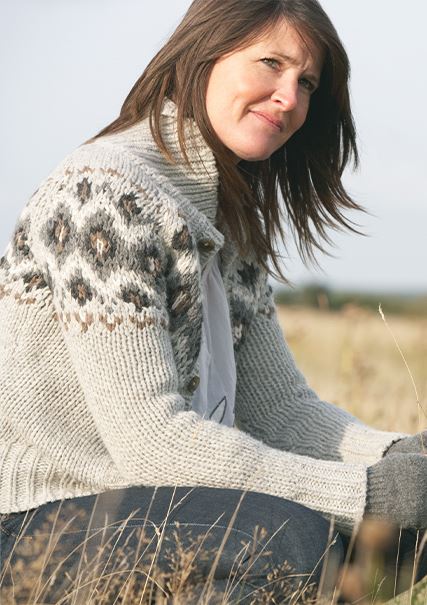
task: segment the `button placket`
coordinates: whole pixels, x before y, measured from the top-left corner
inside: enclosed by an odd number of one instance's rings
[[[221,241],[216,243],[214,239],[207,237],[201,237],[197,242],[197,247],[200,256],[199,260],[203,275],[210,262],[212,262],[215,256],[223,242]],[[200,384],[200,376],[199,357],[198,355],[193,368],[190,377],[187,381],[185,387],[188,399],[186,403],[186,408],[191,409],[191,400],[192,396]],[[202,346],[202,335],[200,335],[200,346]]]

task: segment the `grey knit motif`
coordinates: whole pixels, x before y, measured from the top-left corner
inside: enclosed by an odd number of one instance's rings
[[[200,269],[196,244],[191,233],[182,216],[178,214],[172,231],[169,238],[169,270],[167,274],[167,304],[169,311],[169,327],[171,342],[174,350],[181,387],[183,389],[200,351],[201,341],[202,311],[202,295],[199,280]]]
[[[30,245],[30,229],[31,221],[28,215],[31,198],[28,204],[17,221],[4,254],[0,259],[0,299],[6,296],[13,296],[18,304],[30,304],[36,301],[43,301],[49,293],[49,282],[41,267],[35,261]]]
[[[64,204],[59,204],[54,214],[46,223],[40,235],[45,244],[55,256],[59,267],[62,267],[68,257],[73,251],[77,230],[72,218],[69,208]]]
[[[69,312],[58,315],[66,325],[76,321],[82,331],[87,331],[96,319],[110,332],[127,319],[139,328],[148,325],[155,320],[147,315],[148,310],[161,313],[162,302],[159,298],[164,279],[165,254],[154,221],[145,219],[140,195],[131,182],[127,183],[124,189],[117,184],[117,178],[106,177],[106,170],[85,166],[77,169],[68,168],[65,175],[58,176],[58,195],[53,199],[40,196],[40,205],[46,207],[47,215],[34,235],[41,256],[47,258],[46,267],[53,293],[63,312],[66,307]],[[165,316],[157,318],[164,326],[167,322]]]
[[[261,268],[257,262],[253,253],[246,258],[236,257],[233,267],[231,282],[229,301],[232,323],[233,341],[235,353],[237,353],[240,347],[244,344],[246,335],[258,309],[267,305],[267,313],[271,313],[274,308],[273,292],[270,284],[267,283],[267,275]]]
[[[16,264],[20,264],[21,262],[31,260],[32,258],[32,254],[30,248],[28,239],[29,235],[29,228],[30,222],[29,218],[22,218],[17,224],[13,233],[11,245],[10,244],[12,258]]]

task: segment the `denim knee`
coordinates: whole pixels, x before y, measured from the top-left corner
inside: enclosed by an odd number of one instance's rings
[[[272,550],[273,564],[279,565],[286,561],[298,573],[311,575],[311,580],[315,582],[319,581],[324,563],[328,561],[330,566],[337,569],[344,561],[344,547],[338,531],[333,529],[330,522],[319,513],[298,503],[273,496],[256,493],[247,493],[246,507],[243,507],[242,514],[249,513],[248,526],[252,524],[256,516],[267,528],[266,540],[271,540],[268,546]],[[238,526],[245,521],[241,518]]]

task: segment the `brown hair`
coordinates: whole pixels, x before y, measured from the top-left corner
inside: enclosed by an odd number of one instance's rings
[[[300,254],[305,263],[309,260],[316,264],[313,249],[325,252],[320,240],[332,243],[326,228],[341,229],[345,228],[360,234],[342,214],[345,209],[364,210],[345,191],[341,179],[344,168],[352,157],[354,168],[358,165],[356,134],[350,104],[348,85],[350,69],[347,55],[333,25],[317,0],[194,0],[181,22],[167,42],[151,61],[126,98],[118,118],[87,142],[107,134],[122,131],[149,115],[151,132],[161,151],[169,161],[173,160],[161,136],[160,115],[164,97],[173,98],[177,105],[177,124],[180,148],[187,162],[184,117],[194,118],[202,135],[215,155],[220,181],[218,204],[218,222],[226,221],[242,255],[253,249],[258,261],[272,276],[287,282],[278,263],[279,254],[274,248],[274,238],[279,232],[286,250],[287,246],[281,220],[285,216],[293,234]],[[283,19],[296,28],[303,40],[312,41],[325,55],[319,88],[312,94],[306,122],[289,140],[266,160],[250,162],[242,160],[235,166],[230,152],[215,134],[207,114],[205,100],[210,73],[216,60],[227,53],[249,46]],[[269,256],[278,274],[271,272],[267,264]],[[279,205],[279,189],[283,195],[284,209]]]

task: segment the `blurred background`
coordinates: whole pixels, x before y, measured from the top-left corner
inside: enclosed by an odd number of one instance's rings
[[[425,234],[427,219],[425,160],[427,85],[425,74],[427,5],[424,0],[413,0],[403,7],[399,0],[362,0],[356,1],[320,0],[346,46],[352,66],[351,93],[361,155],[361,170],[344,174],[349,192],[371,213],[351,216],[368,236],[332,233],[336,247],[327,249],[335,256],[319,255],[320,270],[304,267],[292,245],[285,271],[294,288],[284,288],[272,281],[277,302],[288,305],[280,318],[296,356],[315,387],[331,401],[339,401],[360,416],[384,428],[413,430],[420,417],[419,403],[426,391],[427,300]],[[18,216],[30,195],[63,157],[118,116],[123,101],[152,56],[159,50],[181,19],[190,4],[189,0],[147,3],[143,0],[17,0],[12,2],[0,2],[0,122],[2,143],[0,149],[0,254],[6,246]],[[388,316],[400,315],[394,326],[420,389],[416,394],[406,368],[377,310],[380,302]],[[402,416],[399,410],[410,401],[411,412]],[[338,312],[331,321],[331,310]]]

